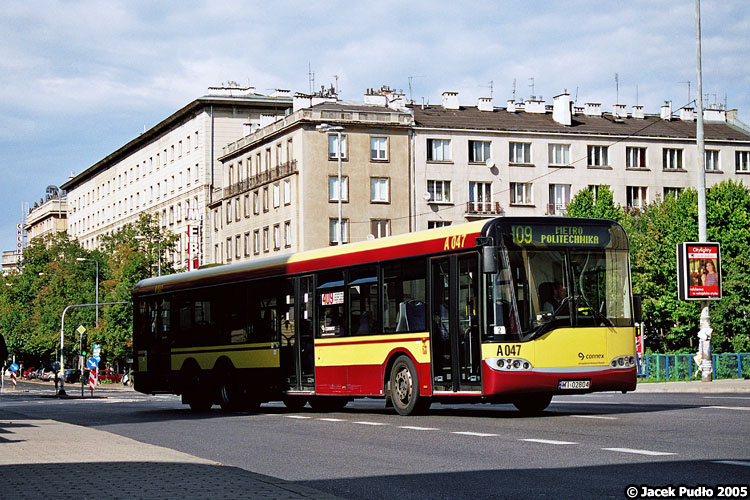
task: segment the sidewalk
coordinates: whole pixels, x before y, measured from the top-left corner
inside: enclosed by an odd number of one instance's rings
[[[91,499],[239,499],[333,499],[337,497],[309,487],[254,473],[162,447],[148,444],[96,429],[48,420],[34,420],[17,413],[0,409],[0,498],[29,499],[49,498],[82,500]]]
[[[711,382],[693,381],[663,382],[639,382],[636,389],[635,393],[750,393],[750,380],[742,379],[719,379]]]

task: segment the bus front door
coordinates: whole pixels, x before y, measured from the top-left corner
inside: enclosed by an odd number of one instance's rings
[[[286,295],[287,299],[287,318],[283,324],[287,326],[282,329],[282,367],[287,385],[289,390],[304,391],[313,390],[315,386],[313,348],[314,340],[313,335],[314,287],[312,275],[288,281]]]
[[[433,385],[435,392],[474,392],[481,391],[481,356],[477,318],[478,292],[478,263],[476,253],[432,259],[431,264],[431,292]]]

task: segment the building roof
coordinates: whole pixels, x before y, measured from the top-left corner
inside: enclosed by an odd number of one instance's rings
[[[477,107],[462,106],[458,109],[448,109],[434,105],[424,107],[413,105],[415,128],[455,129],[562,134],[625,136],[629,137],[686,139],[695,140],[696,134],[696,121],[684,121],[674,118],[668,121],[654,115],[647,115],[643,118],[615,118],[609,113],[602,113],[602,116],[591,116],[580,114],[572,114],[570,127],[553,121],[552,112],[542,113],[533,113],[524,111],[508,112],[506,108],[496,108],[492,111],[480,111]],[[704,136],[706,140],[723,141],[750,141],[750,134],[726,123],[704,122]]]
[[[267,96],[254,93],[241,96],[225,96],[207,95],[198,98],[177,111],[153,127],[110,154],[100,160],[79,174],[65,182],[60,187],[65,190],[69,191],[109,167],[111,163],[116,162],[136,151],[168,131],[176,125],[181,123],[185,118],[208,106],[243,107],[251,108],[270,107],[279,105],[285,108],[292,107],[292,98],[284,96]]]

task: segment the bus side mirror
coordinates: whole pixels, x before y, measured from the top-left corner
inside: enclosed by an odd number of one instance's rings
[[[633,295],[633,318],[635,323],[641,323],[643,319],[642,314],[642,296],[638,295]]]
[[[498,272],[497,257],[497,247],[488,245],[482,247],[482,251],[483,271],[486,274],[493,274]]]

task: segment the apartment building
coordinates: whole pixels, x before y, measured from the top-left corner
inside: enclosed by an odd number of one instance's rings
[[[556,96],[551,106],[538,98],[521,102],[508,101],[506,108],[493,107],[491,99],[480,98],[475,106],[461,106],[456,92],[444,92],[441,105],[413,106],[414,192],[411,208],[414,231],[500,215],[556,215],[564,213],[565,207],[577,191],[605,184],[612,188],[616,203],[637,210],[649,202],[697,185],[698,160],[694,109],[684,108],[675,113],[668,102],[657,115],[645,114],[642,106],[635,106],[627,113],[625,105],[616,104],[610,112],[604,112],[596,102],[575,107],[567,93]],[[736,111],[704,110],[707,187],[728,178],[741,181],[750,178],[750,131],[736,124]]]
[[[254,88],[211,87],[208,94],[196,99],[60,186],[68,192],[68,231],[87,249],[97,248],[102,235],[110,234],[124,225],[135,221],[142,211],[157,214],[161,225],[180,237],[175,252],[166,257],[178,268],[193,268],[208,262],[203,250],[211,247],[211,232],[206,230],[208,206],[214,189],[222,189],[223,177],[218,160],[223,146],[284,115],[293,103],[289,91],[277,91],[270,95],[258,94]]]
[[[23,228],[26,232],[28,241],[54,233],[63,232],[67,231],[67,198],[65,192],[60,190],[54,186],[49,186],[44,198],[34,204],[29,210]]]
[[[385,87],[378,90],[369,90],[362,103],[339,102],[333,90],[312,95],[296,94],[292,113],[226,146],[219,159],[224,177],[222,190],[215,190],[212,205],[213,263],[228,263],[290,253],[337,244],[340,236],[345,243],[409,232],[409,224],[409,130],[412,123],[412,113],[405,108],[403,96]],[[340,224],[338,213],[340,199],[342,214]]]

